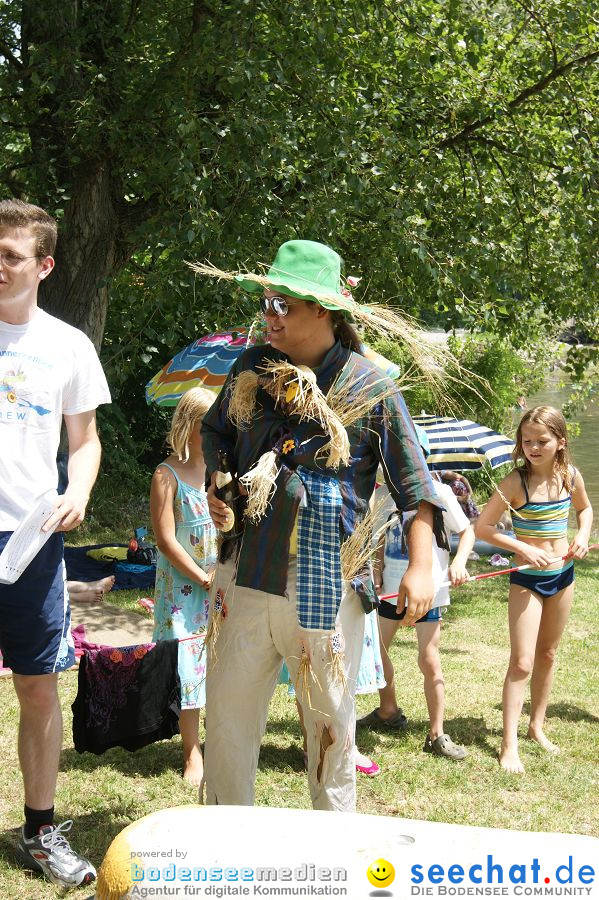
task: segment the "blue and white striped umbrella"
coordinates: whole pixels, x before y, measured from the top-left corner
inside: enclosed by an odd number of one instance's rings
[[[484,426],[468,420],[422,414],[418,416],[413,416],[413,421],[426,432],[429,442],[428,466],[431,471],[451,470],[458,471],[480,469],[486,461],[492,468],[511,461],[511,454],[515,445],[511,439]]]

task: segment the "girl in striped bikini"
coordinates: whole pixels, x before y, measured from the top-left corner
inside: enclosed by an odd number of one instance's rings
[[[516,553],[514,565],[529,564],[535,568],[510,574],[509,602],[510,659],[503,690],[503,738],[499,760],[502,768],[511,773],[524,773],[524,768],[519,756],[517,731],[528,676],[531,675],[531,711],[528,736],[549,752],[560,752],[542,731],[553,677],[555,654],[572,605],[574,574],[573,559],[583,559],[587,553],[593,514],[581,474],[569,464],[566,423],[561,412],[549,406],[539,406],[525,412],[518,427],[513,457],[515,462],[522,461],[500,484],[486,505],[476,525],[477,537]],[[497,529],[496,523],[507,508],[511,514],[515,538]],[[577,532],[570,543],[567,537],[568,516],[571,504],[576,510]]]

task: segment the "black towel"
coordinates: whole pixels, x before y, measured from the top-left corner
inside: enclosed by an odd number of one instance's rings
[[[77,697],[72,705],[74,747],[79,752],[91,752],[99,755],[111,747],[120,746],[129,751],[134,751],[148,744],[171,737],[179,732],[179,722],[181,689],[178,671],[178,640],[169,640],[151,644],[144,644],[127,647],[86,650],[79,664]]]

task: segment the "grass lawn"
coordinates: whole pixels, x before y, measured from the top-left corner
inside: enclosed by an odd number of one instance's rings
[[[599,722],[598,655],[599,558],[596,552],[577,566],[575,604],[558,655],[558,665],[547,721],[547,735],[563,748],[560,756],[549,756],[524,739],[520,750],[527,774],[519,777],[502,774],[496,759],[501,737],[501,689],[508,657],[507,608],[507,579],[503,576],[459,588],[443,625],[441,648],[447,690],[446,731],[471,751],[462,764],[435,758],[421,752],[428,725],[421,676],[417,668],[414,630],[400,630],[392,651],[401,702],[411,726],[399,737],[360,730],[357,744],[380,764],[383,773],[377,778],[358,777],[358,808],[360,812],[501,828],[599,835],[597,796],[597,726]],[[74,818],[73,844],[99,865],[112,838],[131,821],[160,808],[196,802],[196,792],[186,786],[180,775],[181,749],[179,738],[155,744],[132,754],[117,748],[99,757],[75,752],[72,745],[70,707],[77,690],[77,674],[71,671],[60,678],[64,718],[64,742],[56,803],[57,818]],[[17,706],[9,676],[0,679],[0,697],[4,714],[0,731],[0,753],[4,760],[0,796],[0,900],[34,900],[58,896],[57,888],[14,866],[13,848],[22,818],[22,792],[16,752]],[[294,702],[280,685],[273,699],[267,731],[263,742],[256,787],[257,804],[308,808],[310,803],[300,752],[301,737]],[[110,602],[133,609],[142,591],[111,594]],[[358,697],[358,716],[378,705],[375,696]],[[74,898],[89,897],[89,888],[72,892]],[[472,565],[472,573],[486,569],[484,561]]]

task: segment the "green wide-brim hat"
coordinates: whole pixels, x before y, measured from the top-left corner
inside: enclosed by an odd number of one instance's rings
[[[341,258],[333,249],[321,243],[308,240],[290,240],[281,245],[270,268],[264,267],[261,273],[225,271],[209,263],[191,262],[187,263],[197,275],[235,283],[248,292],[257,294],[267,289],[302,300],[313,301],[330,311],[341,310],[344,316],[369,332],[386,338],[399,340],[406,345],[415,364],[426,376],[428,383],[434,385],[441,381],[449,354],[445,345],[431,343],[412,320],[386,304],[358,303],[345,287],[341,277]],[[348,285],[360,280],[347,278]]]
[[[351,312],[356,303],[348,292],[343,295],[341,281],[341,258],[332,248],[318,242],[306,240],[290,240],[281,245],[269,270],[263,275],[248,273],[235,274],[235,280],[241,287],[249,292],[260,292],[267,288],[298,299],[315,301],[327,309]]]

